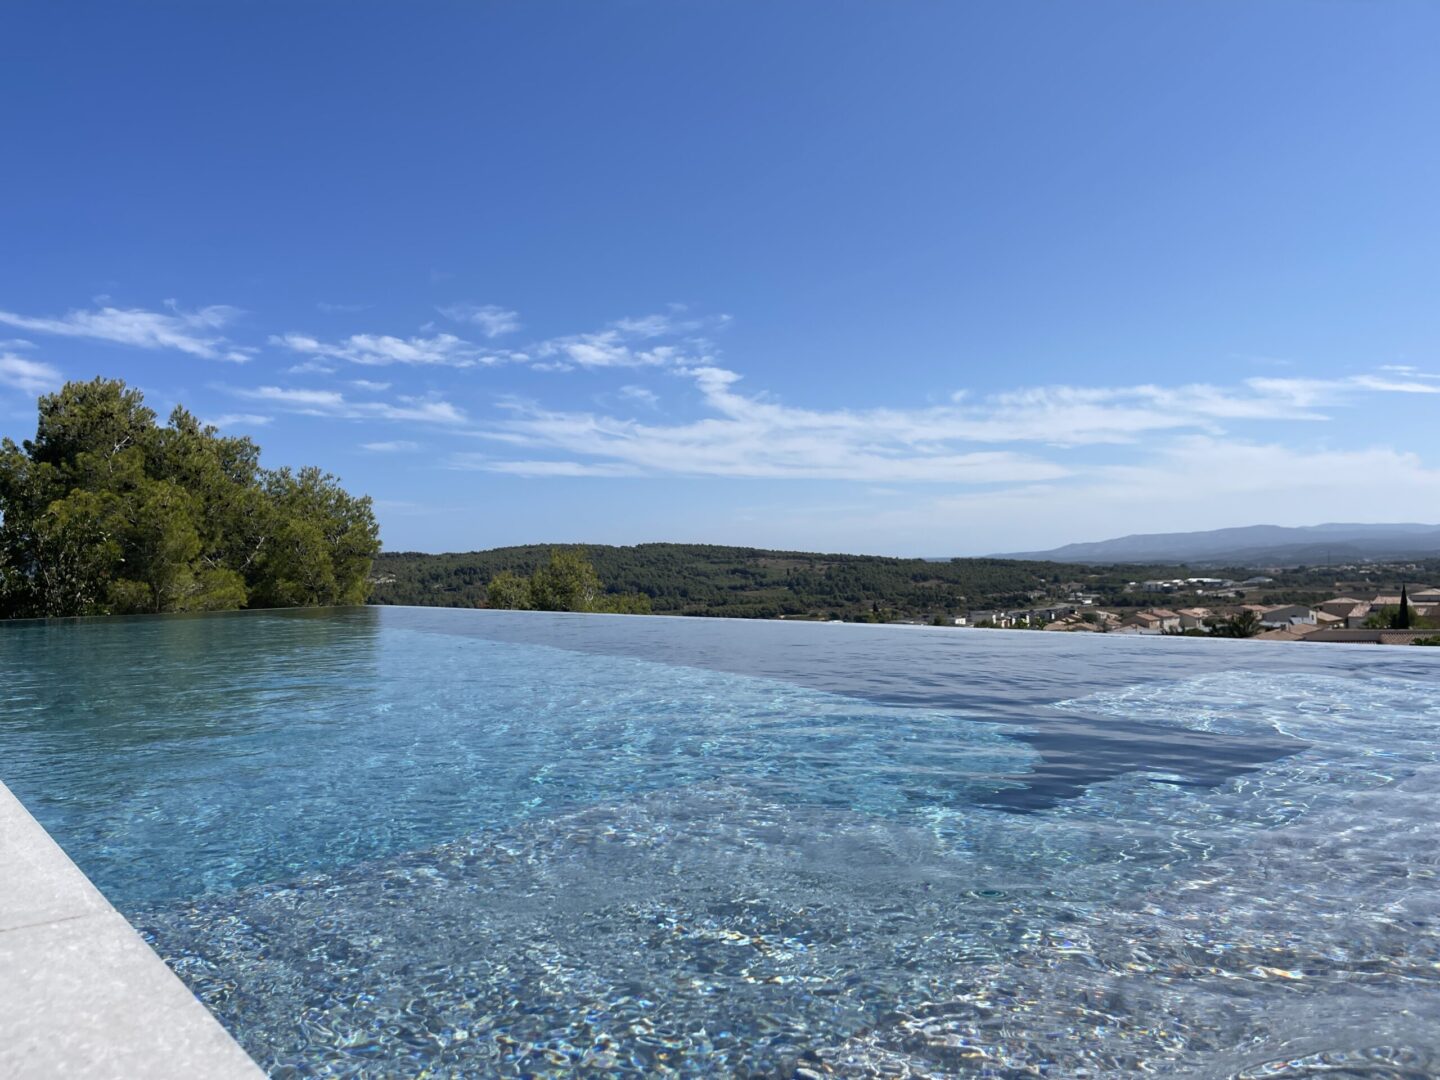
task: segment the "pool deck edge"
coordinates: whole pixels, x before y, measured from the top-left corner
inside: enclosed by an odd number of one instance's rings
[[[21,1080],[62,1076],[86,1080],[261,1080],[264,1074],[202,1004],[96,888],[4,784],[0,782],[0,1076]]]

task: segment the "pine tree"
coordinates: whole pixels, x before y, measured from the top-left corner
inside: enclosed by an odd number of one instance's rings
[[[371,561],[380,546],[369,498],[349,496],[334,478],[314,468],[267,470],[259,466],[259,449],[250,439],[225,437],[178,407],[162,428],[140,393],[117,380],[74,382],[40,399],[36,437],[20,445],[0,439],[0,617],[95,615],[299,605],[356,604],[365,601]]]

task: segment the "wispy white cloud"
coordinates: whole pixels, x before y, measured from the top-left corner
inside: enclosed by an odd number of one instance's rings
[[[545,341],[535,352],[542,358],[562,357],[572,365],[585,368],[660,366],[674,362],[681,357],[680,349],[671,345],[659,345],[649,348],[634,348],[620,330],[612,329]]]
[[[452,463],[464,467],[529,475],[627,475],[636,473],[734,477],[980,483],[1025,482],[1062,477],[1069,471],[1063,466],[1011,451],[957,449],[954,436],[936,438],[927,429],[937,422],[926,414],[821,412],[789,408],[737,395],[730,387],[740,377],[722,369],[710,367],[689,370],[717,417],[670,425],[648,424],[625,418],[547,410],[519,402],[510,403],[516,417],[480,434],[495,441],[519,447],[534,447],[571,455],[566,461],[502,461],[485,454],[458,455]]]
[[[420,444],[413,441],[401,440],[370,442],[362,444],[362,448],[368,451],[379,453],[402,453],[415,452],[420,449]]]
[[[453,320],[477,326],[487,338],[493,338],[518,331],[522,326],[518,312],[491,304],[481,305],[461,302],[437,308],[440,313]]]
[[[1440,394],[1440,384],[1420,380],[1437,378],[1423,373],[1416,373],[1407,379],[1401,379],[1373,376],[1356,376],[1352,381],[1353,385],[1370,390],[1397,393],[1420,394]]]
[[[393,385],[389,382],[385,382],[362,379],[350,380],[350,385],[371,392],[382,392],[389,389]]]
[[[229,388],[231,394],[242,399],[268,403],[289,412],[342,419],[375,419],[446,424],[463,424],[467,419],[465,413],[456,406],[435,396],[401,396],[393,402],[357,401],[348,398],[340,391],[270,386],[261,386],[250,388]]]
[[[1424,381],[1439,378],[1410,368],[1399,370],[1393,367],[1381,367],[1380,371],[1386,374],[1365,373],[1339,378],[1259,378],[1248,380],[1246,385],[1263,395],[1288,398],[1298,405],[1309,407],[1342,405],[1353,398],[1356,390],[1411,394],[1427,394],[1440,393],[1440,387]]]
[[[242,428],[266,426],[274,421],[272,416],[250,413],[225,413],[207,419],[202,422],[223,430]]]
[[[499,459],[476,453],[457,453],[450,458],[448,466],[455,469],[487,472],[533,478],[552,477],[633,477],[645,475],[645,471],[637,467],[615,463],[588,463],[572,461],[522,460]]]
[[[324,375],[334,374],[338,370],[336,366],[318,360],[307,360],[290,366],[286,370],[286,374],[297,375],[315,374]]]
[[[0,353],[0,384],[17,389],[27,394],[35,395],[56,389],[62,381],[61,371],[49,364],[11,353]]]
[[[648,408],[658,407],[659,399],[658,395],[648,388],[636,385],[627,385],[621,387],[617,394],[624,400],[634,402]]]
[[[530,475],[671,475],[852,480],[874,483],[1028,484],[1072,477],[1078,467],[1071,456],[1056,457],[1051,450],[1063,447],[1135,444],[1166,433],[1220,435],[1236,423],[1284,421],[1314,423],[1328,419],[1321,406],[1340,407],[1362,394],[1432,392],[1425,384],[1364,376],[1338,380],[1256,379],[1231,387],[1209,385],[1105,387],[1048,386],[995,394],[973,401],[962,393],[950,404],[918,408],[808,409],[738,392],[739,374],[711,364],[677,370],[694,382],[709,416],[665,425],[601,413],[555,410],[517,399],[505,403],[512,417],[474,432],[481,437],[528,453],[519,462],[482,453],[457,455],[451,463],[462,467]]]
[[[335,359],[366,366],[407,365],[436,365],[462,368],[503,362],[511,357],[505,354],[483,349],[454,335],[443,333],[427,337],[400,338],[388,335],[356,334],[337,342],[327,343],[305,334],[293,333],[271,336],[270,343],[316,359]]]
[[[111,342],[147,349],[172,349],[201,358],[242,363],[248,361],[256,350],[231,343],[221,331],[239,316],[239,309],[226,305],[213,305],[191,311],[182,310],[172,301],[167,301],[168,313],[135,308],[124,309],[106,305],[92,310],[73,310],[62,316],[36,317],[0,310],[0,324],[38,333]]]
[[[622,318],[597,331],[551,338],[539,343],[531,351],[543,362],[559,362],[564,366],[552,370],[567,370],[571,367],[599,368],[659,367],[669,365],[704,363],[711,350],[710,342],[701,336],[705,331],[723,326],[728,320],[723,316],[707,319],[680,319],[674,314],[656,314],[639,317]],[[661,338],[680,339],[660,344]]]
[[[726,317],[684,318],[677,312],[620,319],[597,331],[547,338],[523,349],[478,344],[454,334],[437,332],[427,323],[415,337],[368,333],[354,334],[337,341],[326,341],[308,333],[292,332],[270,336],[269,343],[305,356],[307,360],[291,369],[292,373],[328,372],[331,360],[370,366],[403,365],[427,365],[466,368],[504,364],[525,364],[538,371],[565,372],[581,368],[672,367],[704,363],[710,345],[701,333],[725,325]],[[456,304],[438,309],[448,317],[475,326],[488,340],[520,329],[518,313],[493,305]]]
[[[1413,365],[1403,364],[1388,364],[1379,366],[1378,370],[1385,372],[1408,376],[1423,380],[1440,380],[1440,373],[1426,372]]]

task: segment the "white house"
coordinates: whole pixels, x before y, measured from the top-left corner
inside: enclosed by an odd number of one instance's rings
[[[1262,625],[1271,628],[1282,628],[1300,625],[1316,625],[1315,611],[1304,605],[1281,605],[1263,609],[1260,613]]]

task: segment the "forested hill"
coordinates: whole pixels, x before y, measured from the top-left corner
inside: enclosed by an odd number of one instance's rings
[[[724,546],[653,543],[629,547],[587,546],[583,548],[609,593],[642,593],[650,597],[655,613],[739,617],[895,618],[957,615],[974,608],[1022,606],[1070,581],[1102,594],[1122,588],[1125,576],[1119,567],[1107,572],[1093,566],[982,558],[958,559],[946,562],[867,556],[793,552]],[[487,582],[501,570],[529,575],[545,562],[553,548],[541,545],[452,554],[384,553],[374,562],[372,604],[483,607]]]

